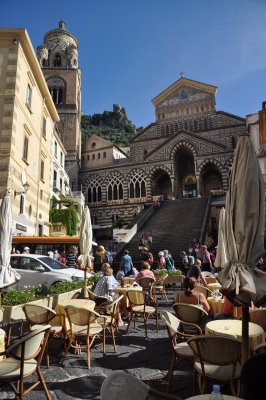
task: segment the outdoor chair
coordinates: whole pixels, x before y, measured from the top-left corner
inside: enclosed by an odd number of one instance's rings
[[[100,315],[94,311],[79,307],[67,306],[66,309],[67,316],[70,326],[66,333],[69,342],[65,350],[61,363],[63,365],[68,352],[71,346],[78,352],[80,352],[82,348],[86,348],[87,352],[87,362],[89,370],[90,368],[90,350],[93,344],[96,339],[100,339],[103,344],[103,356],[105,353],[105,317]],[[82,340],[86,341],[86,345],[81,345],[78,343]],[[97,318],[101,318],[102,323],[101,324],[97,322]],[[101,332],[103,334],[100,336]]]
[[[188,343],[192,350],[194,355],[194,382],[193,386],[195,391],[196,376],[198,376],[199,389],[201,394],[204,394],[208,389],[207,384],[210,383],[230,384],[231,391],[232,395],[237,397],[239,393],[239,379],[241,375],[241,366],[239,362],[241,355],[241,342],[233,338],[220,336],[196,336],[188,340]],[[238,384],[237,393],[234,386],[234,381],[237,381]]]
[[[126,332],[127,335],[133,316],[134,318],[134,328],[136,328],[136,319],[141,315],[143,315],[145,335],[147,339],[147,321],[150,317],[155,316],[156,321],[157,333],[158,331],[158,301],[154,299],[148,294],[140,291],[131,290],[127,292],[127,296],[129,301],[130,307],[130,318]]]
[[[47,399],[50,400],[51,398],[41,372],[40,367],[43,356],[47,343],[50,331],[50,325],[46,325],[39,329],[35,329],[22,337],[16,340],[2,353],[6,358],[0,360],[0,387],[7,384],[10,385],[17,399],[21,399],[32,390],[41,383],[43,386]],[[38,380],[25,390],[24,385],[24,379],[36,373],[37,371]]]
[[[263,343],[259,345],[254,349],[254,353],[258,355],[261,354],[266,354],[266,342]]]
[[[94,301],[96,305],[95,308],[95,309],[98,313],[101,309],[103,307],[109,304],[110,304],[110,302],[107,298],[100,296],[98,296],[88,289],[88,299]]]
[[[196,292],[204,294],[204,295],[206,298],[206,299],[212,295],[212,291],[206,287],[198,284],[196,284],[194,289]]]
[[[202,271],[202,275],[206,278],[207,277],[213,277],[214,276],[211,272],[207,271]]]
[[[175,294],[176,286],[179,286],[182,290],[183,288],[183,283],[185,276],[183,275],[168,275],[165,281],[165,284],[168,285],[174,285],[174,292]]]
[[[168,275],[166,272],[166,274],[159,276],[157,276],[155,282],[153,286],[154,296],[154,298],[158,298],[157,297],[156,295],[158,291],[161,295],[163,300],[164,297],[168,303],[167,293],[166,295],[165,281]]]
[[[115,335],[115,331],[118,337],[119,344],[121,344],[121,340],[118,326],[117,321],[119,310],[120,300],[121,302],[124,296],[122,295],[115,300],[109,304],[101,307],[101,311],[99,312],[100,316],[104,316],[105,329],[106,329],[111,333],[113,341],[114,350],[116,353],[116,347]],[[103,322],[100,317],[99,319],[98,317],[97,322],[101,324]]]
[[[181,320],[181,325],[184,333],[195,335],[198,334],[198,329],[204,319],[204,318],[208,316],[208,313],[204,310],[198,306],[184,303],[174,303],[173,308],[177,317],[177,318]],[[189,324],[184,324],[184,323],[188,323]]]
[[[125,285],[130,285],[130,286],[135,282],[135,278],[123,277],[121,281],[121,286],[123,287]]]
[[[139,279],[138,279],[137,283],[142,287],[144,292],[149,293],[147,294],[152,295],[154,282],[154,279],[149,277],[143,277]]]
[[[36,305],[25,304],[23,307],[23,310],[25,314],[29,329],[31,331],[33,326],[38,328],[42,326],[50,324],[51,327],[47,345],[46,348],[46,358],[47,368],[49,368],[49,350],[48,352],[49,344],[49,340],[53,337],[61,337],[62,331],[63,330],[62,325],[53,320],[56,316],[56,312],[48,307]]]
[[[181,321],[172,314],[166,311],[161,311],[161,317],[165,323],[171,343],[172,351],[173,352],[172,359],[171,367],[169,373],[169,377],[167,391],[169,393],[172,380],[173,372],[181,360],[186,359],[193,360],[193,351],[188,345],[185,340],[193,336],[192,334],[186,334],[180,330]],[[202,333],[200,328],[198,328],[198,335]]]
[[[250,322],[254,323],[262,327],[266,334],[266,308],[258,308],[260,309],[252,310],[249,313],[250,318]]]
[[[153,399],[157,398],[161,399],[172,400],[181,400],[181,398],[177,396],[170,395],[166,393],[153,389],[147,385],[139,379],[132,375],[121,370],[111,372],[109,376],[105,378],[101,388],[101,400],[116,400],[120,398],[130,400],[146,400],[149,394]]]

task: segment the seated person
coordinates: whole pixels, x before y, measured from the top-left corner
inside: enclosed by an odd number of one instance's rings
[[[242,369],[241,378],[242,383],[243,387],[244,397],[245,400],[252,400],[265,398],[266,388],[266,379],[265,381],[266,373],[266,354],[261,354],[252,357],[247,360]]]
[[[142,263],[142,269],[137,275],[135,278],[136,283],[140,278],[152,278],[154,282],[155,281],[155,277],[153,273],[150,269],[150,266],[148,262],[146,261]]]
[[[193,305],[202,306],[205,311],[209,312],[210,308],[210,307],[204,294],[196,292],[194,290],[196,283],[196,279],[193,277],[189,278],[185,278],[183,284],[184,289],[184,293],[176,295],[176,302],[183,303],[191,304]]]
[[[197,259],[196,258],[194,265],[192,265],[189,267],[188,274],[189,277],[195,277],[197,283],[201,283],[207,287],[207,283],[204,276],[203,275],[201,271],[201,260]]]
[[[108,267],[106,267],[103,272],[103,276],[102,279],[99,279],[94,290],[94,294],[97,296],[105,298],[111,302],[115,300],[119,297],[119,296],[120,295],[115,293],[112,287],[112,282],[113,272],[112,268]],[[118,326],[122,326],[123,324],[122,318],[120,313],[118,313]]]
[[[99,279],[98,281],[102,280],[104,276],[104,273],[105,269],[110,268],[110,264],[106,263],[104,263],[101,268],[101,275],[100,273]],[[116,288],[117,288],[118,284],[117,280],[115,278],[112,273],[111,278],[111,282],[113,292]]]

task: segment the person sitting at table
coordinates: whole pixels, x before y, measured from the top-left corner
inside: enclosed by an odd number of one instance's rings
[[[197,283],[201,283],[207,287],[207,283],[204,276],[201,271],[201,260],[197,259],[196,259],[194,264],[189,267],[188,276],[191,277],[195,277]]]
[[[143,261],[145,262],[142,262],[142,269],[137,275],[135,278],[136,283],[140,278],[147,278],[145,277],[152,278],[155,282],[155,277],[153,272],[150,270],[150,266],[148,262],[147,261]]]
[[[205,311],[209,312],[210,308],[210,306],[208,303],[206,298],[203,293],[199,293],[195,291],[194,290],[196,284],[196,280],[195,277],[189,277],[184,279],[183,285],[184,289],[184,293],[176,295],[176,303],[185,303],[195,305],[202,306]]]
[[[104,271],[108,268],[111,268],[110,264],[106,263],[104,263],[101,268],[101,272],[99,278],[99,280],[98,281],[103,279],[104,275]],[[115,278],[112,273],[111,278],[111,284],[113,292],[116,288],[117,288],[118,284],[117,280]]]
[[[112,276],[114,280],[115,279],[113,276],[113,269],[109,266],[110,267],[105,267],[103,271],[103,275],[102,279],[99,279],[94,290],[94,294],[99,297],[103,297],[110,301],[111,302],[115,300],[119,297],[119,294],[115,293],[113,287],[113,283]],[[121,317],[121,313],[119,311],[118,316],[118,326],[122,326],[124,324]]]

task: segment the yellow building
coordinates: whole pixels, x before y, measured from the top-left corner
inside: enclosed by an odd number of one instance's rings
[[[49,235],[49,210],[50,206],[51,170],[54,125],[59,119],[58,115],[28,35],[26,29],[0,29],[0,191],[1,195],[8,186],[12,191],[13,235]]]

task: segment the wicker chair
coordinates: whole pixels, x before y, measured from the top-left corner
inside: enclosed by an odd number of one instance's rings
[[[40,370],[41,361],[46,347],[50,331],[50,325],[46,325],[39,329],[35,329],[31,332],[16,340],[2,353],[6,358],[0,360],[0,387],[7,384],[10,385],[17,398],[21,399],[38,385],[42,383],[47,399],[50,400],[51,398],[46,385],[42,374]],[[25,390],[24,387],[24,379],[36,373],[37,371],[38,380]],[[34,360],[38,357],[38,360]]]
[[[157,398],[169,400],[181,400],[180,397],[175,396],[155,390],[150,387],[134,376],[124,371],[113,371],[104,381],[101,388],[101,400],[116,400],[119,398],[123,398],[129,400],[146,400],[149,394],[153,399]]]
[[[239,392],[239,379],[241,375],[241,366],[239,362],[241,355],[241,342],[233,338],[218,336],[196,336],[188,340],[188,343],[192,350],[194,355],[194,382],[196,379],[197,374],[198,376],[199,386],[201,394],[205,393],[209,382],[222,384],[229,383],[233,396],[238,396]],[[238,388],[236,393],[234,385],[235,379],[238,383]]]
[[[254,349],[254,353],[258,355],[261,354],[266,354],[266,342],[265,342],[261,344]]]
[[[198,284],[196,284],[194,289],[196,292],[204,294],[204,295],[206,298],[206,299],[212,295],[212,291],[206,287]]]
[[[262,327],[265,332],[266,332],[266,308],[258,308],[260,309],[252,310],[249,313],[250,318],[250,322],[252,322]]]
[[[47,346],[46,347],[46,358],[47,368],[49,368],[49,340],[53,337],[61,337],[62,331],[63,330],[62,326],[54,320],[57,314],[53,310],[48,307],[36,305],[26,304],[23,307],[23,308],[30,331],[31,331],[33,326],[39,327],[50,324],[51,326],[50,333]]]
[[[181,321],[172,314],[166,311],[161,311],[161,317],[165,323],[167,328],[168,334],[171,341],[172,351],[173,352],[172,359],[171,367],[169,372],[169,376],[167,392],[169,393],[174,369],[178,365],[181,360],[186,359],[193,359],[193,352],[186,342],[184,340],[193,336],[192,334],[185,334],[179,330],[181,323]],[[198,328],[198,335],[202,333],[200,328]]]
[[[195,335],[198,334],[198,329],[200,325],[204,318],[208,316],[208,313],[204,310],[198,306],[184,303],[176,303],[172,306],[178,319],[182,320],[181,325],[184,333]],[[183,322],[187,323],[189,324],[183,324]]]
[[[144,292],[149,293],[147,294],[152,295],[154,282],[154,279],[150,277],[143,277],[139,279],[138,279],[137,283],[142,287]]]
[[[165,274],[160,276],[156,276],[156,278],[155,282],[153,286],[154,296],[154,298],[158,298],[157,297],[156,295],[158,291],[161,295],[163,300],[164,297],[168,303],[168,300],[165,287],[166,286],[165,281],[168,275],[167,273]]]
[[[140,291],[131,290],[127,292],[127,296],[130,304],[130,314],[131,314],[126,333],[128,332],[133,316],[134,318],[134,328],[136,328],[136,319],[141,315],[143,315],[145,332],[145,333],[147,339],[147,321],[151,316],[155,316],[156,320],[157,333],[158,331],[158,301],[154,299],[148,294]]]
[[[116,353],[116,343],[114,334],[116,333],[118,337],[119,344],[121,344],[121,339],[119,333],[119,329],[117,324],[117,320],[119,311],[119,305],[122,300],[124,296],[122,295],[115,300],[111,303],[107,305],[101,307],[101,310],[99,311],[100,315],[105,317],[104,324],[105,322],[105,328],[111,333],[113,341],[114,350]],[[103,323],[103,322],[100,317],[97,320],[98,323]]]
[[[68,319],[70,324],[70,328],[66,332],[69,342],[64,353],[61,363],[63,365],[68,352],[71,346],[77,351],[80,352],[82,348],[87,348],[87,362],[89,370],[90,368],[90,349],[96,339],[102,339],[103,345],[103,356],[105,353],[105,317],[100,315],[94,311],[79,307],[67,306],[66,309]],[[79,345],[78,340],[82,340],[86,339],[86,345],[82,346]],[[96,322],[97,318],[101,318],[102,323],[100,324]],[[101,332],[103,334],[100,336]],[[72,343],[75,341],[75,344]]]

